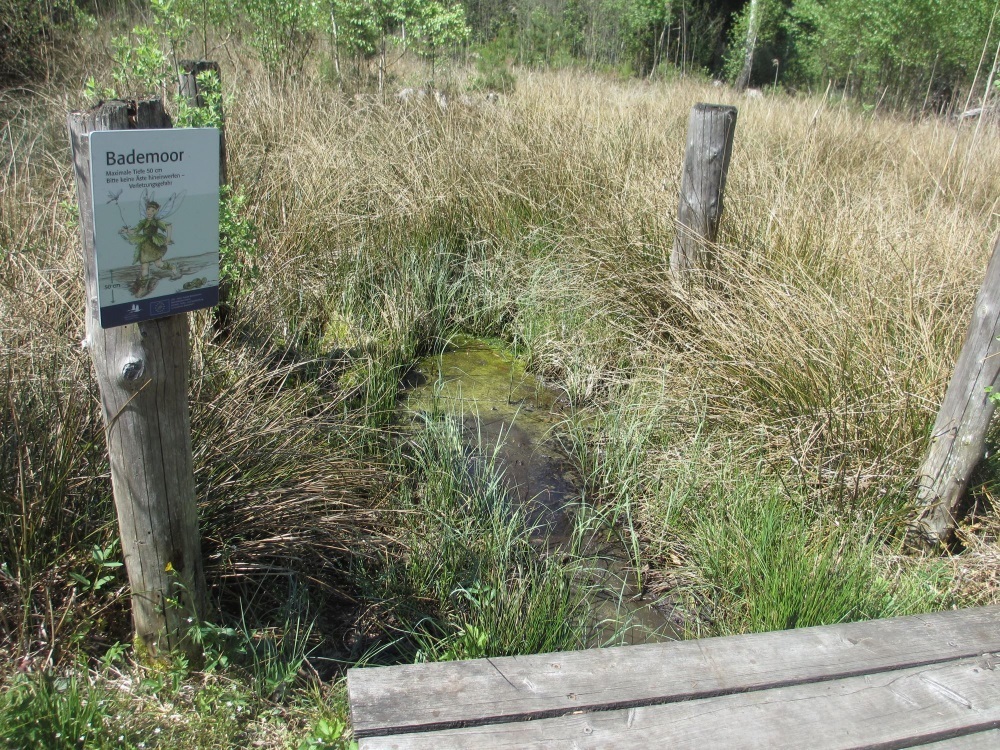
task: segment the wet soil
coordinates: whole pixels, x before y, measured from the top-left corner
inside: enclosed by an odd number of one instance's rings
[[[418,423],[421,413],[445,412],[461,416],[467,445],[493,453],[512,499],[525,513],[540,554],[565,554],[572,533],[574,514],[580,503],[578,482],[556,438],[569,408],[560,394],[526,371],[522,364],[480,340],[457,336],[443,353],[421,360],[406,377],[401,402],[402,417]],[[680,629],[669,607],[645,599],[625,550],[619,543],[594,536],[587,544],[584,553],[591,565],[588,572],[594,592],[591,599],[595,624],[591,645],[629,644],[680,638]]]

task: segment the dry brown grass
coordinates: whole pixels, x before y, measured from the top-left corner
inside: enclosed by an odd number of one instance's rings
[[[475,93],[446,107],[344,94],[313,76],[283,83],[270,80],[236,51],[224,64],[224,88],[234,96],[228,108],[231,180],[248,194],[248,213],[260,229],[263,274],[243,301],[237,326],[274,349],[292,345],[314,354],[339,342],[347,349],[365,340],[369,368],[400,366],[450,327],[503,337],[529,352],[530,365],[565,386],[573,402],[612,408],[626,383],[656,396],[665,435],[704,434],[810,483],[816,501],[848,510],[906,486],[914,469],[962,338],[998,219],[1000,136],[932,119],[917,123],[861,113],[849,105],[780,96],[748,101],[694,81],[650,84],[571,72],[519,72],[516,93],[494,103]],[[82,329],[77,241],[66,203],[74,198],[61,120],[76,96],[53,91],[45,95],[3,99],[12,121],[3,134],[0,319],[0,356],[14,388],[32,373],[31,363],[54,357],[64,380],[79,380],[87,362],[74,348]],[[680,295],[666,277],[688,110],[700,100],[738,104],[740,113],[719,254],[723,292]],[[333,423],[311,418],[315,400],[278,413],[262,407],[271,387],[265,360],[226,350],[225,367],[262,370],[243,411],[228,414],[221,434],[272,437],[299,429],[305,446]],[[368,513],[382,479],[343,454],[344,464],[321,474],[315,463],[303,463],[299,498],[330,498],[343,469],[355,483],[329,533]],[[678,452],[646,445],[646,475],[655,476]],[[231,449],[246,455],[241,438],[225,443],[213,435],[205,450],[215,466]],[[266,425],[242,421],[246,410],[268,415]],[[346,543],[327,538],[316,543],[334,549]]]

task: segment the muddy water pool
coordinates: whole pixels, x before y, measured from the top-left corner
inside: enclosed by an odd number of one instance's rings
[[[419,426],[423,415],[443,412],[460,416],[466,445],[492,455],[503,477],[511,500],[523,510],[540,554],[566,554],[580,502],[577,479],[557,437],[568,416],[568,406],[560,394],[526,371],[522,365],[481,340],[457,336],[441,354],[422,359],[406,377],[400,404],[401,418]],[[603,534],[590,534],[584,550],[590,582],[594,624],[590,645],[630,644],[679,638],[679,629],[668,608],[644,599],[623,546]]]

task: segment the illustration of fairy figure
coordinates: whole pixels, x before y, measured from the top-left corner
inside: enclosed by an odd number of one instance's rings
[[[119,235],[135,248],[133,263],[140,264],[140,274],[130,287],[134,297],[143,297],[151,291],[156,281],[150,274],[150,265],[170,273],[170,278],[176,280],[182,276],[180,269],[163,259],[172,241],[172,224],[163,220],[176,212],[182,203],[185,192],[173,193],[162,205],[155,200],[155,196],[144,189],[141,199],[144,214],[133,227],[129,227],[126,223],[119,231]]]

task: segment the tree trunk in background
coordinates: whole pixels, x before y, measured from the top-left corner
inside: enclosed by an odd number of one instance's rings
[[[995,408],[987,389],[1000,387],[1000,282],[1000,237],[998,237],[977,299],[965,342],[931,433],[931,443],[917,477],[916,500],[920,510],[911,530],[910,540],[931,551],[949,542],[953,535],[965,491],[972,473],[984,454],[986,436]]]
[[[745,48],[744,64],[735,83],[735,89],[740,92],[746,89],[749,83],[753,64],[753,58],[755,50],[760,22],[760,0],[750,0],[750,7]]]
[[[125,102],[111,101],[92,111],[70,113],[68,120],[79,202],[86,291],[86,342],[92,355],[99,384],[124,561],[130,582],[137,651],[142,658],[161,659],[177,648],[197,659],[200,650],[188,637],[190,626],[206,613],[207,596],[197,518],[188,401],[189,340],[187,315],[179,315],[106,329],[99,327],[93,203],[90,184],[90,133],[96,131],[171,127],[160,100],[140,101],[135,109]]]
[[[336,21],[336,17],[331,10],[330,18],[332,37],[332,49],[334,57],[335,72],[337,79],[338,89],[343,90],[343,79],[341,71],[339,49],[339,38],[338,27]]]

